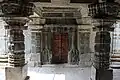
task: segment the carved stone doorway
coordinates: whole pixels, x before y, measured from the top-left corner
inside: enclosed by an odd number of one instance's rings
[[[68,50],[69,52],[68,48],[69,50],[68,45],[68,33],[66,32],[61,32],[63,33],[57,32],[53,32],[52,46],[52,62],[50,63],[55,64],[61,64],[69,62],[68,61]]]

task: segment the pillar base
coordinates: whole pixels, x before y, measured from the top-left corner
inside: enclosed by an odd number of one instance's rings
[[[27,65],[26,65],[22,67],[6,67],[5,69],[5,73],[6,79],[4,80],[29,80],[29,77],[27,75]]]
[[[113,70],[111,69],[104,70],[96,69],[92,66],[91,69],[91,80],[113,80]]]
[[[112,69],[109,69],[105,70],[96,70],[96,80],[113,80],[113,70]]]

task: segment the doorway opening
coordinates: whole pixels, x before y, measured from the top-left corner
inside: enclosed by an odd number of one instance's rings
[[[55,32],[53,33],[52,46],[52,59],[51,64],[63,64],[68,62],[68,33],[66,32],[58,33],[60,32]]]

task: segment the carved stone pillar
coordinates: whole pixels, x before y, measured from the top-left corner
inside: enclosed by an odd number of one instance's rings
[[[9,66],[11,67],[7,67],[5,68],[6,74],[6,80],[23,80],[27,79],[27,66],[25,64],[25,54],[24,49],[25,51],[24,39],[23,30],[27,29],[27,26],[24,25],[28,22],[28,19],[25,17],[27,17],[32,14],[33,14],[33,4],[26,1],[20,0],[3,0],[3,1],[1,5],[2,11],[4,15],[4,16],[3,20],[9,25],[5,26],[5,29],[9,29],[9,52],[8,56],[9,60]]]
[[[112,71],[113,70],[109,69],[110,61],[110,48],[111,50],[110,46],[111,42],[110,31],[114,31],[114,28],[112,26],[116,21],[119,10],[117,9],[120,7],[118,3],[114,2],[114,0],[112,2],[110,1],[104,0],[106,1],[94,4],[91,4],[87,7],[89,7],[89,15],[94,19],[93,22],[95,27],[94,30],[96,31],[95,42],[95,53],[94,66],[96,70],[96,80],[112,80],[113,78]]]
[[[112,31],[115,29],[111,27],[109,27],[105,29],[106,28],[102,26],[98,29],[100,30],[96,30],[95,43],[94,49],[95,49],[94,59],[94,63],[93,66],[95,67],[96,71],[96,80],[106,80],[107,79],[112,80],[112,75],[113,77],[112,73],[112,71],[113,70],[109,69],[110,63],[110,51],[111,47],[110,49],[111,41],[110,31]],[[109,76],[111,77],[108,77]],[[105,78],[102,78],[103,77]]]
[[[95,53],[96,51],[95,56],[95,65],[94,66],[99,69],[99,68],[103,68],[108,69],[109,67],[110,62],[109,61],[110,53],[109,55],[110,51],[110,41],[111,43],[110,33],[107,31],[99,31],[96,33],[95,42]]]
[[[27,29],[27,26],[24,26],[28,20],[27,18],[20,18],[22,19],[15,17],[17,18],[13,17],[15,18],[6,18],[4,19],[8,25],[4,27],[6,28],[4,29],[9,29],[9,36],[8,34],[9,38],[9,55],[8,53],[9,57],[9,61],[8,61],[10,66],[17,67],[21,67],[25,65],[25,54],[24,49],[25,51],[24,37],[23,30]]]

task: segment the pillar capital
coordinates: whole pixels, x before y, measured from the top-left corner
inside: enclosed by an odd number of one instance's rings
[[[120,9],[119,10],[120,6],[118,3],[114,2],[114,0],[109,0],[111,1],[105,0],[105,2],[100,2],[91,4],[88,6],[89,10],[89,17],[90,15],[93,19],[92,24],[95,26],[94,31],[95,29],[98,30],[105,30],[112,31],[115,29],[111,26],[115,23],[116,23],[116,22],[118,18],[118,14]]]
[[[3,0],[2,4],[1,5],[2,11],[5,17],[6,16],[13,16],[22,17],[20,16],[24,17],[23,16],[25,17],[33,14],[33,5],[34,7],[33,3],[28,2],[30,1],[22,0],[9,0],[11,1],[7,0]]]
[[[88,6],[89,10],[89,16],[93,17],[91,18],[100,19],[113,19],[117,18],[119,11],[120,5],[118,3],[114,2],[110,2],[106,1],[107,2],[95,3],[91,4]]]
[[[28,22],[29,22],[29,19],[25,17],[4,17],[3,19],[8,25],[5,26],[5,29],[19,29],[26,30],[27,28],[27,26],[23,26]]]

